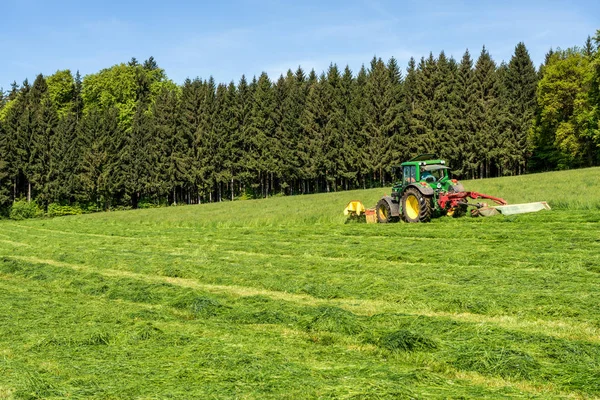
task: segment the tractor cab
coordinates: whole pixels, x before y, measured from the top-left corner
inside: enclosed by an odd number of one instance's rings
[[[402,193],[411,185],[416,185],[430,188],[435,191],[448,191],[449,187],[457,183],[451,179],[449,169],[445,164],[444,160],[437,159],[434,154],[422,154],[394,168],[395,171],[399,171],[401,175],[395,184],[392,189],[392,197],[398,200],[402,197]]]

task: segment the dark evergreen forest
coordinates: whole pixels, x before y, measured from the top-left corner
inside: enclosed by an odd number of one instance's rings
[[[548,52],[543,65],[536,69],[523,42],[517,45],[510,62],[497,64],[485,48],[473,56],[467,50],[458,62],[444,53],[411,60],[404,70],[394,58],[386,61],[376,57],[357,71],[331,64],[325,72],[305,71],[300,67],[274,80],[265,73],[251,79],[242,76],[237,83],[219,84],[212,79],[188,79],[180,86],[170,81],[152,57],[141,63],[134,59],[84,77],[66,70],[45,77],[39,74],[33,83],[13,84],[8,92],[0,92],[0,208],[6,211],[15,200],[26,199],[47,208],[51,204],[92,206],[96,209],[162,204],[196,203],[355,189],[391,185],[392,167],[420,153],[435,153],[446,160],[459,179],[483,178],[600,165],[600,144],[600,30],[594,38],[588,38],[584,46]]]

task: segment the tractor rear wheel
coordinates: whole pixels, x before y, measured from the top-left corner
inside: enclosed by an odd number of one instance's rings
[[[386,200],[382,199],[378,201],[376,207],[376,211],[377,221],[380,223],[390,223],[399,221],[399,217],[392,216],[392,212],[389,204]]]
[[[419,190],[413,187],[409,187],[404,193],[402,200],[402,207],[404,220],[411,223],[422,222],[429,222],[432,215],[432,209],[431,198],[423,195]]]

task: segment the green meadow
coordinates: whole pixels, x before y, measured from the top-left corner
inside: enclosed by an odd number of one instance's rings
[[[112,212],[47,219],[0,222],[0,399],[91,399],[288,398],[407,399],[418,398],[596,398],[600,396],[600,168],[464,182],[465,188],[503,197],[511,203],[547,200],[554,209],[530,214],[484,218],[438,218],[427,224],[347,224],[341,210],[354,198],[372,207],[389,188],[142,210]]]

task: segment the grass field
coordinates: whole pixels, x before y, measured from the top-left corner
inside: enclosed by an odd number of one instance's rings
[[[0,398],[96,398],[100,399],[227,398],[594,398],[600,396],[600,168],[466,182],[466,188],[504,197],[511,203],[548,200],[554,210],[510,217],[438,219],[428,224],[345,224],[341,212],[348,200],[359,199],[372,206],[387,189],[383,189],[157,209],[117,212],[17,222],[0,221]]]

